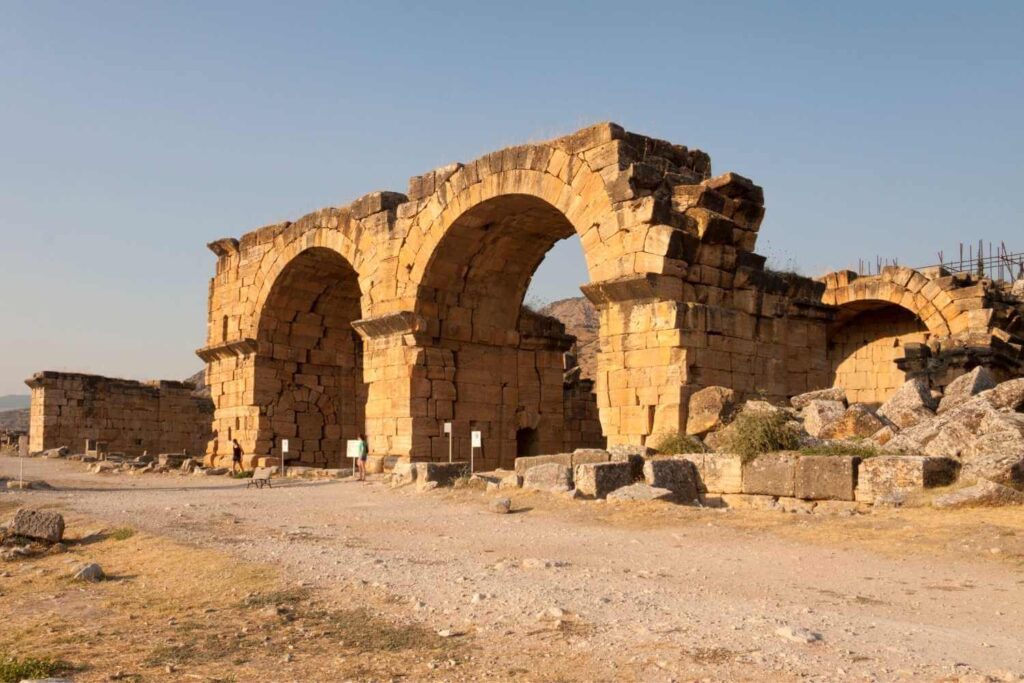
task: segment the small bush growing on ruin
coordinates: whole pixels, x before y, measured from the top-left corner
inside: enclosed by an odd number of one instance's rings
[[[21,659],[6,655],[0,655],[0,683],[17,683],[25,679],[41,679],[50,678],[69,671],[71,667],[64,661],[47,658],[25,658]]]
[[[880,454],[879,450],[874,444],[868,443],[827,443],[819,445],[803,447],[798,451],[804,455],[833,456],[855,456],[863,458],[868,458],[876,456]]]
[[[688,435],[683,432],[677,432],[664,435],[656,444],[655,448],[659,453],[666,454],[695,453],[704,453],[710,450],[700,439],[694,436]]]
[[[731,451],[740,455],[744,462],[748,462],[765,453],[795,449],[799,447],[799,439],[795,429],[789,423],[786,413],[772,413],[750,412],[738,414],[730,429],[729,446]]]

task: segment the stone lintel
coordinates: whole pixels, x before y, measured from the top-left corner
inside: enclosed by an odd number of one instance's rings
[[[209,243],[207,247],[220,258],[239,253],[239,241],[234,238],[222,238]]]
[[[200,357],[203,361],[208,363],[214,360],[222,359],[234,356],[245,356],[250,355],[256,352],[258,345],[255,339],[249,338],[243,338],[243,339],[228,341],[206,347],[196,350],[196,355]]]
[[[596,306],[608,305],[614,303],[635,302],[639,303],[648,301],[669,300],[677,301],[681,299],[683,290],[683,282],[679,277],[650,273],[585,284],[580,288],[584,295]]]
[[[397,335],[414,334],[425,330],[425,322],[421,316],[411,311],[401,311],[394,313],[386,314],[372,318],[367,318],[353,321],[352,325],[364,339],[387,337]]]

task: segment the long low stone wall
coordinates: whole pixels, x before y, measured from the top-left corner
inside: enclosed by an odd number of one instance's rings
[[[151,454],[186,451],[192,454],[201,454],[212,437],[211,430],[213,407],[211,399],[192,396],[194,386],[188,383],[163,380],[144,382],[82,374],[45,371],[36,374],[25,382],[31,389],[30,428],[29,450],[33,452],[64,446],[72,452],[83,451],[87,439],[106,443],[108,451],[136,455],[147,451]]]

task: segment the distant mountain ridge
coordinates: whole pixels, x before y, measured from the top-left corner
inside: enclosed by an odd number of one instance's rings
[[[14,410],[30,408],[31,398],[28,394],[22,395],[12,394],[8,395],[0,396],[0,411]]]

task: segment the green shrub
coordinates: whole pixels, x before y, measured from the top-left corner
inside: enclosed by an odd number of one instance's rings
[[[874,444],[868,443],[828,443],[819,445],[801,448],[799,452],[804,455],[837,456],[857,456],[863,458],[869,458],[880,454],[879,450]]]
[[[241,470],[243,471],[233,472],[232,471],[231,476],[236,479],[242,479],[253,478],[254,470]]]
[[[45,658],[28,658],[20,659],[7,655],[0,655],[0,683],[17,683],[24,679],[41,679],[53,677],[66,672],[72,668],[64,661]]]
[[[110,534],[110,537],[116,540],[121,541],[126,540],[132,537],[135,532],[132,528],[128,527],[123,527],[118,529],[117,529]]]
[[[795,449],[799,447],[799,438],[794,426],[789,423],[788,416],[782,412],[743,412],[738,415],[729,428],[728,444],[731,451],[740,455],[745,463],[764,453]]]
[[[664,435],[656,444],[655,448],[659,453],[666,454],[695,453],[703,453],[709,450],[707,446],[698,438],[694,436],[688,435],[683,432],[676,432]]]

